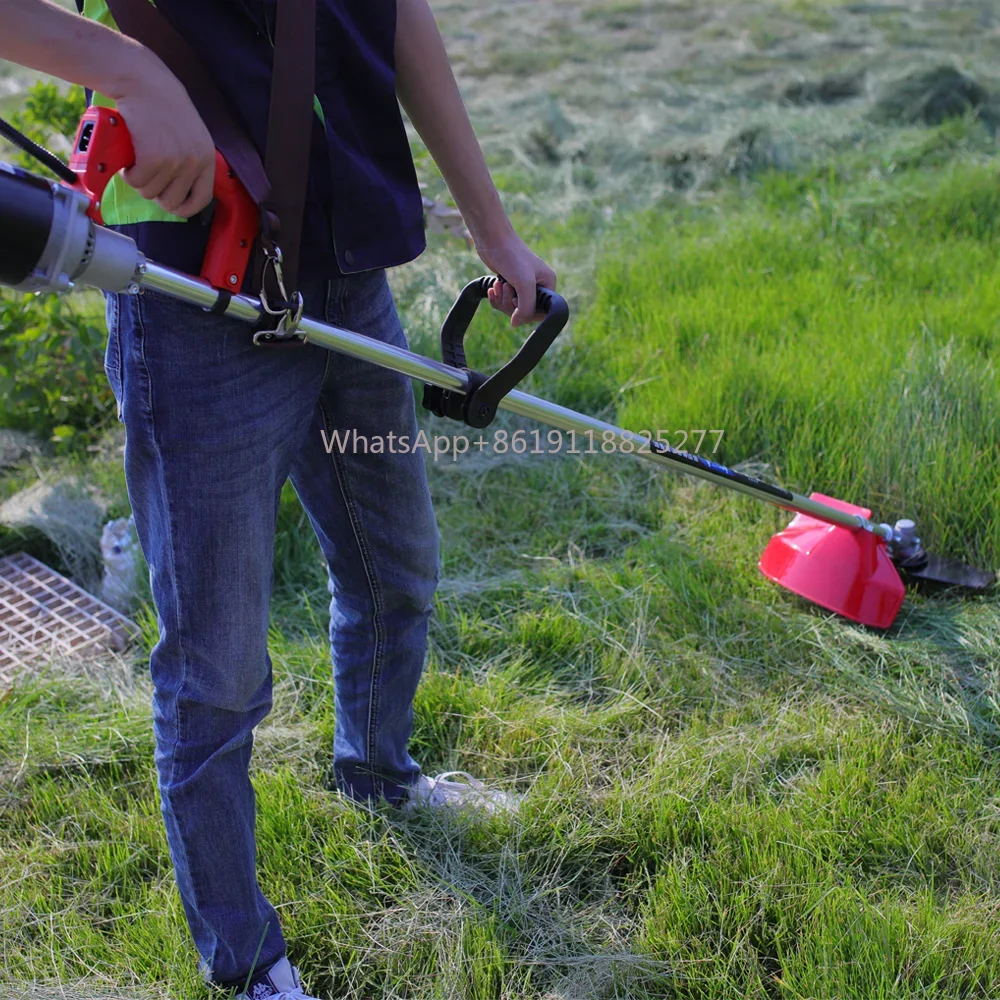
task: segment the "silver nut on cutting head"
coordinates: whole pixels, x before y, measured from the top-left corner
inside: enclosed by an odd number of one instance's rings
[[[899,555],[904,557],[917,552],[920,548],[921,542],[916,533],[916,526],[914,521],[910,519],[901,519],[896,521],[893,530],[893,549]]]

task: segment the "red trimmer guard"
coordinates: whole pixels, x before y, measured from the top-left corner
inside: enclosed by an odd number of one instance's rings
[[[885,541],[871,532],[833,525],[799,512],[784,530],[772,537],[759,562],[761,572],[779,585],[818,605],[859,623],[882,629],[888,628],[893,622],[902,603],[905,591],[901,578],[887,551]],[[813,492],[811,499],[869,519],[872,511]]]

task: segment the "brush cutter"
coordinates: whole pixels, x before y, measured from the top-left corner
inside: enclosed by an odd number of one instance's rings
[[[871,520],[871,510],[820,494],[800,495],[769,482],[517,390],[516,386],[539,362],[568,319],[567,303],[550,289],[538,288],[537,311],[547,314],[512,360],[488,377],[467,366],[463,340],[477,308],[499,276],[482,277],[466,285],[449,314],[441,332],[442,363],[303,316],[300,309],[274,310],[265,298],[233,293],[241,286],[258,221],[257,208],[220,156],[217,164],[214,213],[208,251],[200,278],[147,261],[132,240],[101,225],[100,198],[112,175],[135,161],[122,116],[106,108],[89,108],[81,122],[69,167],[6,127],[5,132],[56,171],[62,182],[51,182],[0,162],[0,283],[25,291],[64,292],[78,284],[137,295],[147,288],[252,324],[272,342],[308,341],[424,381],[424,407],[473,428],[486,428],[500,408],[585,439],[613,445],[609,450],[668,467],[795,513],[790,525],[771,539],[758,564],[765,576],[811,602],[864,625],[885,629],[893,623],[904,597],[904,579],[981,592],[995,583],[995,575],[924,551],[912,520],[900,519],[892,525]]]

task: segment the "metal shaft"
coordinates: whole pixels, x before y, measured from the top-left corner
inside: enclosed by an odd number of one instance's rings
[[[803,513],[835,525],[872,532],[890,541],[892,537],[892,528],[838,509],[733,470],[700,456],[673,449],[663,443],[514,389],[499,403],[502,408],[563,431],[595,435],[595,439],[614,441],[618,452],[625,441],[632,446],[632,454],[660,466],[665,466],[790,511]],[[467,377],[463,371],[425,357],[310,318],[303,318],[298,328],[308,341],[328,349],[362,359],[446,389],[462,391],[467,390]],[[148,261],[140,269],[137,281],[140,285],[208,309],[216,305],[220,293],[202,281]],[[255,323],[263,312],[258,299],[234,294],[225,309],[225,315]]]

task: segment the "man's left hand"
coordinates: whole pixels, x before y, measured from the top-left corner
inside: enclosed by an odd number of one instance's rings
[[[535,313],[537,286],[542,286],[552,291],[556,290],[556,274],[541,258],[531,252],[519,237],[513,235],[499,245],[488,247],[477,247],[480,258],[490,269],[504,278],[504,283],[496,282],[488,293],[489,301],[494,308],[512,317],[510,325],[514,326],[541,321],[545,313]]]

